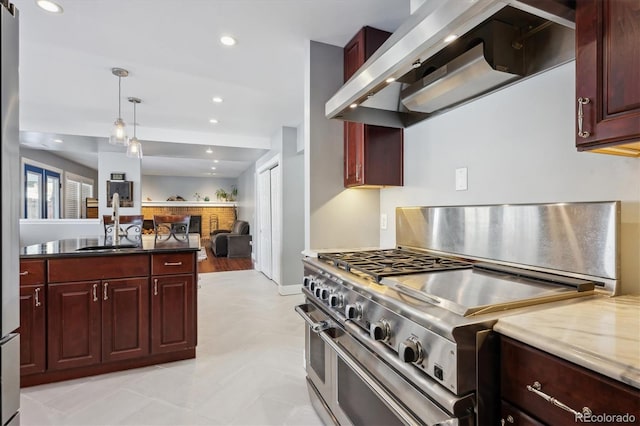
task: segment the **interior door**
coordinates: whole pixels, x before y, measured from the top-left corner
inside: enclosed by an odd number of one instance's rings
[[[258,251],[258,258],[257,260],[261,270],[268,278],[272,279],[272,235],[271,212],[271,175],[270,170],[265,170],[258,175],[258,197],[259,205],[258,212],[259,216],[258,233],[259,244]]]
[[[281,244],[282,238],[280,206],[281,170],[280,166],[276,166],[270,170],[270,190],[271,212],[271,237],[272,279],[276,283],[281,284],[281,255],[282,249]]]

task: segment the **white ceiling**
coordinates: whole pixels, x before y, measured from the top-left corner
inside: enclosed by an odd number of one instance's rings
[[[126,68],[130,76],[122,79],[122,115],[132,135],[133,107],[126,99],[131,96],[143,99],[137,108],[137,135],[143,144],[142,173],[181,176],[202,176],[214,172],[220,177],[237,177],[269,148],[272,135],[282,126],[298,127],[303,121],[305,53],[309,39],[342,47],[365,24],[392,32],[409,16],[409,0],[58,0],[65,12],[60,15],[50,14],[37,7],[34,0],[13,0],[20,13],[20,117],[24,145],[41,149],[54,149],[60,155],[97,169],[97,152],[114,148],[104,142],[117,115],[118,79],[110,73],[113,67]],[[232,35],[239,41],[235,47],[225,47],[218,40],[223,33]],[[224,99],[220,105],[212,102],[214,95]],[[207,147],[213,147],[214,154],[204,153]],[[213,158],[220,160],[212,172]],[[218,119],[218,124],[210,124],[210,118]]]

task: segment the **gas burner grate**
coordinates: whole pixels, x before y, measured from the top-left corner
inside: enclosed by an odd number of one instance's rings
[[[357,275],[369,277],[379,283],[383,277],[446,270],[470,268],[471,264],[466,262],[398,249],[389,249],[387,250],[380,250],[345,252],[319,253],[317,258],[334,266]]]

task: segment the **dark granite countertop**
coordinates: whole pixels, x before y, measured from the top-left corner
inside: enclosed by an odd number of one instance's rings
[[[188,241],[180,241],[173,237],[166,241],[157,241],[153,235],[142,235],[140,240],[130,240],[122,238],[119,246],[113,244],[110,240],[105,240],[104,236],[74,238],[58,240],[22,247],[20,253],[20,258],[68,257],[118,255],[161,252],[196,251],[200,250],[200,234],[190,234]],[[94,248],[88,250],[85,248]]]

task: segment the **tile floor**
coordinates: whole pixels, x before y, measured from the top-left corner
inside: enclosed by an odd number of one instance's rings
[[[302,295],[278,296],[276,285],[254,270],[200,274],[200,287],[198,295],[198,343],[196,359],[183,361],[58,383],[26,388],[21,393],[21,426],[42,425],[322,425],[310,404],[304,378],[303,352],[304,340],[303,322],[292,308],[303,300]]]

